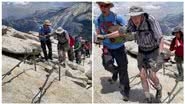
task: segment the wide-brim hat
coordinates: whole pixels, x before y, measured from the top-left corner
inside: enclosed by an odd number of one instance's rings
[[[174,28],[172,32],[172,35],[175,35],[176,32],[182,32],[183,34],[183,30],[182,27],[178,26]]]
[[[47,25],[51,26],[51,22],[49,20],[45,20],[43,24],[46,25]]]
[[[65,30],[61,27],[58,27],[55,32],[59,34],[63,33],[64,31]]]
[[[145,13],[142,7],[136,6],[132,6],[131,8],[130,6],[129,13],[126,15],[131,16],[137,16],[141,15]]]
[[[115,6],[114,5],[112,2],[108,1],[103,1],[101,2],[95,2],[98,4],[102,3],[107,4],[109,4],[111,8]]]

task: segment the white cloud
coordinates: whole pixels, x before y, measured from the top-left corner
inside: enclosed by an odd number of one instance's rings
[[[15,5],[28,5],[29,3],[30,2],[21,1],[19,2],[14,2]]]
[[[150,9],[155,10],[160,9],[162,7],[155,5],[147,5],[143,7],[146,9],[152,10]]]

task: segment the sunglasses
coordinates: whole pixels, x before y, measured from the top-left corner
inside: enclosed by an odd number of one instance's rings
[[[110,4],[100,4],[100,6],[99,4],[100,8],[106,8],[110,6]]]

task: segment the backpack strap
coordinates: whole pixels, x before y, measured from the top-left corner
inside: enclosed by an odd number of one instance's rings
[[[149,14],[148,13],[144,13],[144,18],[145,16],[148,27],[148,30],[153,32],[153,29],[152,31],[151,26],[149,22]]]
[[[155,40],[156,42],[157,40],[154,35],[154,33],[151,27],[151,25],[149,21],[149,14],[148,13],[144,13],[145,20],[147,24],[148,28],[148,32],[149,30],[152,34],[152,36]],[[140,32],[145,31],[147,30],[137,30],[139,33],[140,35]]]

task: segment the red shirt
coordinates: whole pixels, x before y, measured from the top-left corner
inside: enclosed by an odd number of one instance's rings
[[[74,46],[75,41],[71,35],[69,35],[70,41],[70,47]]]
[[[170,50],[173,51],[175,50],[175,54],[178,56],[183,57],[183,41],[184,40],[180,39],[177,40],[176,37],[172,40],[170,47]],[[180,45],[178,47],[177,45],[177,41],[180,43]]]

